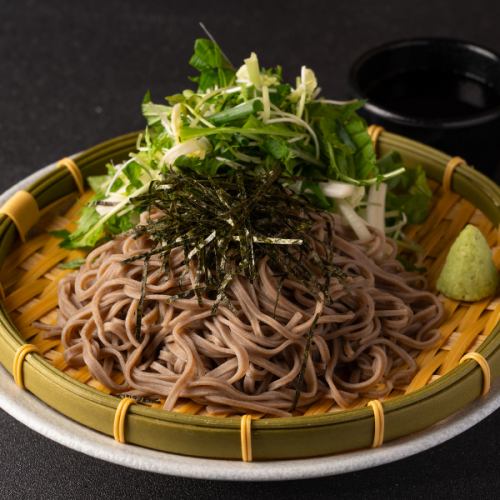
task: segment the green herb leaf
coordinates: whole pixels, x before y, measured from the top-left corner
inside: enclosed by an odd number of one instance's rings
[[[214,124],[219,125],[247,118],[249,115],[254,114],[259,111],[262,111],[263,107],[262,103],[260,99],[252,99],[254,100],[247,101],[228,109],[226,109],[207,118]]]
[[[395,171],[404,166],[402,158],[400,154],[396,151],[392,151],[385,155],[377,161],[377,166],[381,174],[386,174]],[[399,176],[385,181],[389,189],[395,188],[400,182]]]
[[[91,189],[96,193],[103,193],[106,189],[109,182],[109,176],[107,175],[101,175],[97,176],[90,176],[86,179]]]
[[[162,117],[166,117],[169,110],[167,106],[163,105],[155,104],[151,101],[151,95],[149,90],[144,97],[141,108],[143,116],[146,118],[148,125],[153,125],[156,123],[161,121]]]
[[[107,234],[112,236],[121,234],[133,228],[136,224],[138,220],[137,214],[133,211],[130,211],[126,214],[120,215],[116,214],[109,218],[105,226]]]
[[[355,112],[363,104],[361,100],[351,104],[343,105],[326,104],[319,102],[313,102],[308,107],[310,119],[313,124],[321,145],[322,155],[328,162],[328,169],[327,176],[331,179],[364,184],[366,180],[374,178],[378,173],[375,153],[367,129],[365,121]]]
[[[174,163],[175,166],[180,169],[189,169],[199,174],[204,176],[211,177],[215,176],[218,172],[220,168],[224,166],[224,163],[219,160],[215,158],[203,159],[183,155],[178,157]]]
[[[103,239],[105,235],[104,230],[98,224],[100,216],[93,206],[85,206],[82,209],[78,224],[77,229],[63,240],[60,244],[61,247],[71,249],[85,247],[95,247],[99,241]]]
[[[217,44],[207,39],[196,39],[194,47],[194,53],[190,59],[189,64],[199,71],[200,75],[192,78],[193,81],[197,82],[199,91],[204,91],[216,87],[224,87],[230,85],[235,76],[235,71],[231,64],[225,57]]]
[[[64,229],[60,230],[58,230],[50,231],[49,234],[57,238],[63,239],[67,239],[70,235],[71,234],[68,230]]]
[[[404,173],[387,181],[389,189],[386,199],[386,208],[388,211],[397,210],[406,214],[409,223],[416,224],[423,222],[427,217],[432,205],[432,192],[428,185],[425,172],[421,166],[406,169]],[[403,164],[401,156],[396,152],[391,152],[378,161],[378,166],[381,173],[386,173],[399,169]]]
[[[279,137],[269,136],[264,139],[262,146],[265,151],[272,155],[275,159],[285,161],[290,155],[290,148],[286,141]]]
[[[249,136],[258,135],[274,135],[286,137],[295,137],[297,133],[284,127],[272,124],[274,125],[264,125],[253,128],[245,126],[241,127],[221,127],[213,128],[191,127],[182,127],[180,131],[180,137],[182,141],[185,141],[192,138],[222,134],[236,135],[237,134]]]
[[[141,165],[134,161],[128,163],[123,170],[124,175],[126,176],[130,184],[129,186],[130,188],[128,194],[129,194],[134,190],[141,187],[143,183],[141,179],[141,175],[143,172]]]
[[[85,259],[76,259],[70,261],[59,264],[59,268],[64,269],[78,269],[85,263]]]

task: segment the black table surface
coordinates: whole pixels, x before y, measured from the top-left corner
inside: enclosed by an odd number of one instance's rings
[[[0,191],[5,189],[42,166],[108,138],[145,126],[138,107],[147,88],[157,100],[189,85],[186,76],[191,73],[187,63],[194,39],[201,34],[198,22],[203,20],[233,61],[239,61],[254,49],[265,66],[281,64],[291,81],[304,63],[315,69],[324,94],[338,99],[349,95],[346,80],[349,65],[362,51],[388,40],[413,36],[443,36],[464,38],[500,50],[500,1],[452,1],[345,1],[317,2],[273,1],[231,2],[99,0],[72,2],[58,1],[0,0]],[[336,477],[281,483],[235,483],[184,479],[136,471],[97,460],[65,448],[33,432],[0,410],[0,498],[157,498],[291,498],[440,497],[494,498],[499,489],[500,415],[498,411],[467,432],[439,446],[399,462]]]

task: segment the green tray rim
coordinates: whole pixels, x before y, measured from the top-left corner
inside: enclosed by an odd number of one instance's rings
[[[336,453],[370,446],[373,439],[373,412],[369,407],[321,415],[263,419],[252,422],[252,443],[254,458],[262,460],[311,457]],[[128,411],[125,431],[127,442],[164,451],[203,457],[240,459],[240,417],[225,418],[180,414],[133,404]],[[412,393],[383,402],[386,425],[385,441],[389,441],[423,429],[451,415],[481,395],[483,375],[481,370],[475,362],[465,362],[437,380]],[[23,368],[26,388],[38,398],[70,418],[111,436],[115,410],[120,400],[77,381],[57,369],[40,356],[28,355]],[[500,187],[465,163],[455,170],[451,185],[452,189],[481,209],[496,226],[500,223]],[[384,131],[379,135],[378,148],[381,154],[397,149],[410,167],[421,163],[429,177],[439,182],[443,179],[444,169],[451,157],[435,149],[407,138]],[[80,168],[85,179],[99,172],[110,159],[118,161],[126,157],[135,147],[139,132],[133,132],[101,143],[72,157]],[[32,193],[41,209],[76,190],[76,186],[69,171],[58,168],[48,173],[26,190]],[[10,373],[15,352],[24,342],[2,305],[0,313],[0,361]],[[500,326],[498,324],[478,350],[488,361],[494,378],[500,375]],[[15,226],[6,216],[0,215],[0,262],[4,259],[17,238]]]

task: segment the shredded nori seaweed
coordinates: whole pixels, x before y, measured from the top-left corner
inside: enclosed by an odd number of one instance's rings
[[[154,255],[160,255],[167,270],[170,252],[178,246],[184,249],[185,275],[189,269],[196,269],[193,290],[183,290],[181,282],[180,293],[170,298],[172,302],[181,296],[195,295],[201,305],[204,297],[214,300],[213,314],[221,303],[232,308],[226,290],[232,279],[239,274],[254,283],[258,276],[256,265],[260,258],[265,257],[279,283],[274,310],[275,315],[284,282],[289,279],[303,284],[314,298],[321,296],[328,304],[331,279],[344,280],[345,274],[333,263],[334,249],[326,245],[322,256],[316,251],[311,229],[314,223],[309,214],[313,209],[306,198],[291,191],[279,181],[281,170],[276,168],[258,176],[244,172],[221,174],[211,177],[202,177],[191,171],[168,171],[162,181],[152,182],[147,193],[132,200],[136,207],[151,213],[147,223],[134,227],[135,237],[146,235],[152,243],[151,250],[130,258],[128,262],[144,258],[144,270],[136,326],[136,337],[139,341],[146,286],[148,260]],[[295,386],[295,394],[292,410],[296,408],[301,392],[314,329],[318,319],[316,315],[307,336],[302,365]],[[328,238],[331,242],[331,228],[328,227]]]
[[[311,208],[306,198],[294,193],[278,182],[281,172],[278,167],[258,176],[243,172],[222,174],[212,177],[202,177],[190,171],[167,172],[163,180],[152,182],[147,193],[132,200],[142,210],[158,209],[160,215],[151,216],[146,224],[136,226],[134,230],[136,237],[146,235],[152,242],[151,250],[132,257],[129,261],[143,259],[156,255],[164,259],[167,267],[170,252],[177,247],[183,247],[186,271],[192,263],[196,269],[194,292],[201,304],[204,295],[215,300],[214,312],[221,301],[227,302],[226,289],[235,275],[243,276],[253,282],[257,277],[256,261],[267,255],[272,272],[282,280],[286,278],[297,281],[306,286],[314,297],[321,292],[327,297],[330,280],[334,276],[341,279],[343,272],[333,264],[333,250],[326,248],[326,256],[319,256],[310,240],[313,221],[308,214]],[[318,280],[318,275],[323,276],[323,280]]]
[[[143,271],[142,273],[141,286],[140,297],[137,310],[136,318],[135,333],[135,337],[137,341],[141,341],[141,331],[143,311],[145,298],[147,281],[148,273],[148,265],[150,256],[148,254],[144,259]]]

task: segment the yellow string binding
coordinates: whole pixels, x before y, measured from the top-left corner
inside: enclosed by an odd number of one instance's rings
[[[68,169],[74,180],[80,195],[83,195],[85,191],[83,177],[80,169],[76,163],[69,157],[65,157],[58,161],[56,166],[59,168],[64,167]]]
[[[451,183],[454,172],[456,168],[460,165],[465,164],[465,160],[460,157],[456,156],[450,159],[446,165],[442,183],[444,192],[451,192]]]
[[[370,400],[367,405],[371,407],[373,411],[374,417],[374,436],[372,446],[373,448],[380,447],[383,443],[384,440],[385,424],[384,412],[382,403],[378,400]]]
[[[37,346],[30,344],[24,344],[18,348],[15,354],[13,362],[13,375],[15,383],[22,389],[25,389],[24,383],[23,370],[23,363],[27,355],[32,352],[39,352]]]
[[[384,127],[377,125],[370,125],[367,130],[372,142],[375,152],[377,149],[377,145],[380,134],[384,131]]]
[[[113,432],[114,438],[117,442],[121,443],[125,443],[125,420],[128,408],[135,402],[133,398],[123,398],[118,405],[116,409],[115,414],[113,426]]]
[[[241,417],[240,426],[241,444],[241,448],[242,460],[245,462],[251,462],[253,458],[252,455],[251,427],[252,416],[248,414]]]
[[[487,394],[491,387],[491,371],[489,365],[487,361],[480,353],[476,352],[469,352],[464,355],[460,360],[460,364],[467,360],[472,360],[477,362],[481,368],[483,373],[483,386],[481,395],[483,396]]]
[[[20,190],[13,195],[0,209],[0,213],[2,213],[9,217],[15,225],[18,231],[20,237],[23,243],[26,241],[25,237],[28,232],[36,223],[39,220],[40,212],[36,201],[32,194],[24,190]]]

